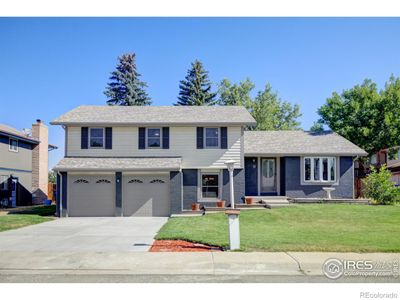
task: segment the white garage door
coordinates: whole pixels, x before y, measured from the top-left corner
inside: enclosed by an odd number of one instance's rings
[[[124,216],[170,216],[169,183],[169,175],[125,175],[123,178],[123,187],[122,191],[123,199],[123,211]]]
[[[115,216],[115,182],[114,175],[69,175],[68,180],[69,189],[68,198],[69,216],[83,217],[88,216],[86,217]]]

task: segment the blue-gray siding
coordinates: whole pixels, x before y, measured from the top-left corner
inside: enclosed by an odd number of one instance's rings
[[[234,199],[235,203],[242,203],[243,201],[242,199],[245,195],[245,173],[244,169],[235,169],[234,172]],[[229,175],[229,171],[225,169],[223,171],[223,178],[222,195],[222,199],[227,201],[226,202],[227,204],[230,203],[230,194]]]
[[[170,213],[172,214],[176,214],[181,212],[181,198],[182,178],[182,174],[181,172],[173,171],[174,172],[170,172]]]
[[[198,170],[196,169],[184,169],[183,171],[182,169],[183,175],[183,209],[185,210],[189,210],[191,209],[191,205],[192,203],[197,202],[198,198],[198,188],[197,190],[198,182]]]
[[[332,193],[332,197],[337,198],[353,198],[353,157],[340,157],[340,172],[339,183],[335,185],[326,184],[322,185],[301,185],[301,157],[284,157],[285,186],[285,192],[286,196],[296,198],[315,198],[326,197],[326,192],[321,188],[331,186],[336,189]]]

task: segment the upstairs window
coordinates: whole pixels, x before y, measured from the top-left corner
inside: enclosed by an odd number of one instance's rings
[[[336,157],[305,157],[303,161],[304,177],[304,182],[335,182],[336,180],[337,167],[336,162]]]
[[[147,147],[150,148],[160,148],[161,146],[161,128],[147,128]]]
[[[104,128],[90,128],[89,133],[89,139],[90,143],[89,144],[91,148],[104,148],[104,138],[105,140],[104,133]]]
[[[18,152],[18,140],[14,139],[10,139],[9,142],[9,151],[16,152]]]
[[[219,128],[205,128],[204,130],[205,144],[205,148],[218,148],[219,146]]]

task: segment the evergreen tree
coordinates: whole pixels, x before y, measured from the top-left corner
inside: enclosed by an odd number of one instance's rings
[[[108,97],[107,104],[111,105],[132,106],[142,106],[151,104],[151,100],[145,90],[147,84],[139,79],[141,75],[137,72],[135,58],[135,53],[128,53],[118,57],[119,62],[116,68],[116,70],[111,73],[110,81],[108,84],[104,93]]]
[[[215,96],[216,98],[216,93],[211,92],[211,83],[208,76],[208,72],[204,69],[203,64],[197,60],[191,64],[191,69],[188,70],[185,80],[181,80],[179,86],[180,90],[178,98],[178,102],[174,105],[189,105],[193,106],[195,105],[199,106],[204,105],[215,105],[216,103]]]

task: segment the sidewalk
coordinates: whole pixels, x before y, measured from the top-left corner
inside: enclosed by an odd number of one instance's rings
[[[0,275],[9,274],[25,274],[29,273],[52,274],[124,274],[147,275],[259,275],[266,276],[270,275],[277,276],[324,276],[322,266],[327,259],[333,258],[349,260],[370,260],[376,262],[400,261],[400,253],[368,253],[364,254],[350,253],[292,252],[252,252],[248,253],[238,252],[167,253],[135,252],[100,253],[95,252],[2,252],[0,256]]]

